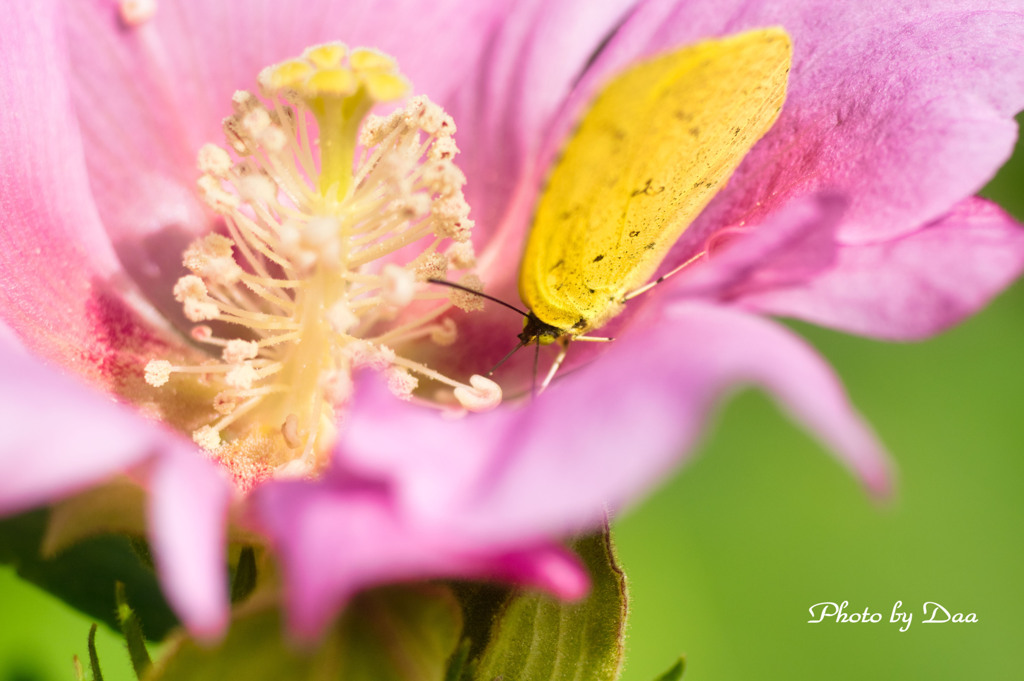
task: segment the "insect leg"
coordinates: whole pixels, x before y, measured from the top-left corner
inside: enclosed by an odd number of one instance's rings
[[[533,361],[533,367],[531,389],[531,399],[536,399],[538,394],[537,385],[537,380],[539,360],[540,350],[540,342],[535,342],[535,351]]]
[[[694,263],[706,255],[708,251],[704,250],[690,258],[680,265],[665,274],[633,291],[628,293],[623,297],[622,302],[625,302],[642,294]]]
[[[548,386],[563,363],[567,354],[567,350],[569,345],[569,336],[563,336],[556,341],[559,345],[559,352],[549,370],[536,394],[542,393]]]

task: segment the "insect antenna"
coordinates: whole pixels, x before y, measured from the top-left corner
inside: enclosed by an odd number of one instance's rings
[[[532,316],[529,313],[507,302],[490,295],[448,280],[433,278],[427,278],[427,282],[452,288],[481,297],[510,309],[528,319]],[[489,377],[513,355],[532,341],[536,341],[536,348],[533,373],[534,377],[531,393],[534,398],[537,394],[536,379],[538,371],[540,341],[535,337],[531,339],[520,339],[519,343],[514,347],[486,373]],[[544,385],[550,380],[550,376]]]
[[[514,311],[524,317],[528,317],[529,313],[511,304],[485,293],[454,282],[442,279],[430,278],[425,281],[431,283],[449,287],[475,295],[499,304]]]
[[[501,365],[519,350],[528,344],[521,340],[516,346],[503,357],[487,372],[487,376],[491,376]]]

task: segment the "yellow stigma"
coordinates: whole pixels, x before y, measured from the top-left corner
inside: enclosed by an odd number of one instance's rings
[[[342,43],[329,43],[308,48],[301,57],[265,68],[258,78],[265,97],[280,97],[301,103],[315,115],[320,134],[321,164],[318,185],[321,196],[339,200],[351,187],[356,137],[360,123],[375,104],[394,101],[405,97],[410,89],[407,81],[398,71],[396,62],[391,58],[373,50],[358,48],[350,52]]]
[[[225,135],[234,154],[212,144],[199,152],[199,195],[223,219],[223,229],[197,240],[186,251],[182,262],[189,271],[174,287],[174,294],[193,323],[192,340],[217,352],[204,364],[179,366],[158,357],[146,365],[145,380],[154,387],[177,381],[198,380],[215,392],[207,422],[193,430],[193,439],[242,477],[258,477],[258,470],[284,475],[314,473],[333,444],[335,424],[352,397],[352,372],[364,366],[384,373],[390,390],[399,398],[412,400],[422,378],[443,391],[430,397],[471,410],[489,409],[501,402],[500,388],[479,375],[460,382],[404,357],[402,350],[424,342],[452,344],[458,331],[445,314],[452,306],[478,307],[478,299],[425,284],[428,278],[448,277],[479,288],[470,236],[472,225],[461,189],[466,179],[455,164],[454,121],[426,97],[414,97],[387,117],[367,115],[375,104],[404,98],[409,88],[392,58],[374,51],[332,43],[308,48],[302,56],[267,68],[258,76],[264,101],[245,91],[233,97],[235,113],[224,121]]]

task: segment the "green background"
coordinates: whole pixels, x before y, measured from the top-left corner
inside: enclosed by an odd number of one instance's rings
[[[938,338],[914,345],[885,344],[794,323],[837,369],[856,404],[889,447],[899,467],[899,494],[885,505],[873,503],[825,450],[785,419],[764,395],[748,391],[729,401],[688,467],[615,524],[619,553],[630,580],[632,609],[625,681],[650,681],[680,653],[688,655],[687,681],[771,679],[995,680],[1024,678],[1018,644],[1024,637],[1024,457],[1024,284],[1017,284],[979,315]],[[0,568],[0,681],[72,679],[71,655],[84,656],[89,620]],[[1022,150],[985,192],[1024,220],[1024,154]],[[884,621],[877,624],[807,624],[809,605],[847,600],[850,612],[881,612]],[[102,628],[97,642],[108,681],[133,678],[121,640]],[[925,601],[938,601],[952,612],[977,613],[978,624],[922,624]],[[896,600],[915,615],[913,625],[904,633],[887,619]]]

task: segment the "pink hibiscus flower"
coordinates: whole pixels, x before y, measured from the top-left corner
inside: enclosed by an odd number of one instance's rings
[[[763,386],[877,492],[888,485],[884,451],[849,405],[834,375],[809,347],[764,314],[786,315],[877,337],[909,340],[938,332],[978,309],[1024,268],[1024,231],[998,208],[973,196],[1009,155],[1016,135],[1012,114],[1024,107],[1024,14],[1011,3],[909,2],[877,8],[838,4],[698,1],[473,3],[307,2],[300,11],[269,3],[163,1],[146,22],[125,21],[116,2],[93,0],[10,7],[2,27],[1,205],[0,316],[11,329],[2,338],[1,513],[43,504],[125,472],[149,489],[149,535],[168,599],[192,631],[210,636],[224,629],[227,608],[223,575],[225,527],[231,506],[279,552],[293,627],[304,634],[317,631],[355,590],[383,581],[440,576],[506,578],[572,597],[585,589],[585,578],[556,538],[591,525],[631,500],[681,461],[719,395],[742,382]],[[213,463],[188,436],[197,412],[211,414],[210,396],[147,385],[143,369],[154,359],[180,365],[204,361],[187,334],[201,312],[182,314],[180,282],[185,248],[221,224],[195,192],[197,151],[220,138],[236,89],[253,89],[261,68],[299,54],[309,45],[338,39],[391,53],[417,91],[442,104],[455,121],[480,275],[490,292],[513,300],[515,273],[541,179],[589,100],[608,78],[639,58],[711,37],[777,24],[792,36],[795,49],[788,97],[780,118],[664,261],[666,270],[711,246],[712,256],[635,301],[611,326],[616,343],[571,350],[565,373],[541,397],[455,420],[398,398],[370,373],[356,379],[328,465],[314,479],[284,480]],[[423,348],[432,363],[463,377],[485,370],[510,347],[520,324],[506,309],[490,308],[455,318],[460,336],[453,346]],[[524,356],[497,375],[504,387],[521,390],[532,378],[532,359]]]

